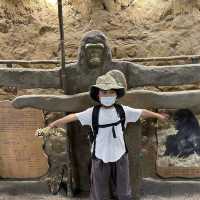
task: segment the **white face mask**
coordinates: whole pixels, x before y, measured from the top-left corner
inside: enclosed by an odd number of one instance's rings
[[[116,100],[117,96],[108,96],[106,97],[100,97],[100,101],[102,105],[106,106],[110,106],[114,104]]]

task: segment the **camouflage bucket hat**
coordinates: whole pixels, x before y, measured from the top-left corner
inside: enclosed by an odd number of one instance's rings
[[[126,79],[124,75],[121,71],[117,70],[112,70],[103,75],[98,77],[96,81],[96,84],[91,86],[90,89],[90,95],[92,99],[98,102],[99,102],[98,96],[99,90],[99,89],[104,90],[111,90],[111,89],[115,90],[117,94],[117,98],[120,98],[125,95],[126,89],[127,91],[127,86]]]

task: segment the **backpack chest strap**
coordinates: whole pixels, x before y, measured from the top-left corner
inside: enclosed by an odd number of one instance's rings
[[[116,137],[115,126],[117,126],[117,125],[122,123],[122,120],[119,120],[119,121],[112,123],[108,124],[98,125],[98,128],[103,128],[112,127],[113,138],[118,138]]]

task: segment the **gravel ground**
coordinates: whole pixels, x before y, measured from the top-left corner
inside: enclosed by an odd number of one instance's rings
[[[148,179],[143,180],[142,193],[141,200],[187,200],[200,200],[200,181],[189,181],[185,182],[179,181],[174,182],[170,181],[160,181]],[[59,195],[52,195],[48,193],[47,187],[44,183],[35,181],[22,181],[18,182],[14,181],[0,181],[0,200],[57,200],[66,200],[65,191],[60,191]],[[77,199],[88,200],[87,195],[82,197],[77,197],[72,199]]]

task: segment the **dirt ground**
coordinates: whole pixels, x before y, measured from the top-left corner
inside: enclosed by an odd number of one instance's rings
[[[200,181],[186,181],[188,182],[178,181],[175,182],[171,181],[161,181],[150,179],[144,179],[142,185],[141,200],[176,200],[200,200]],[[0,200],[38,200],[62,200],[67,199],[64,191],[60,191],[59,195],[52,195],[48,192],[47,187],[45,183],[34,181],[23,181],[19,182],[13,181],[0,181]],[[85,200],[89,198],[85,195],[82,197],[77,197],[72,199],[80,199]]]

